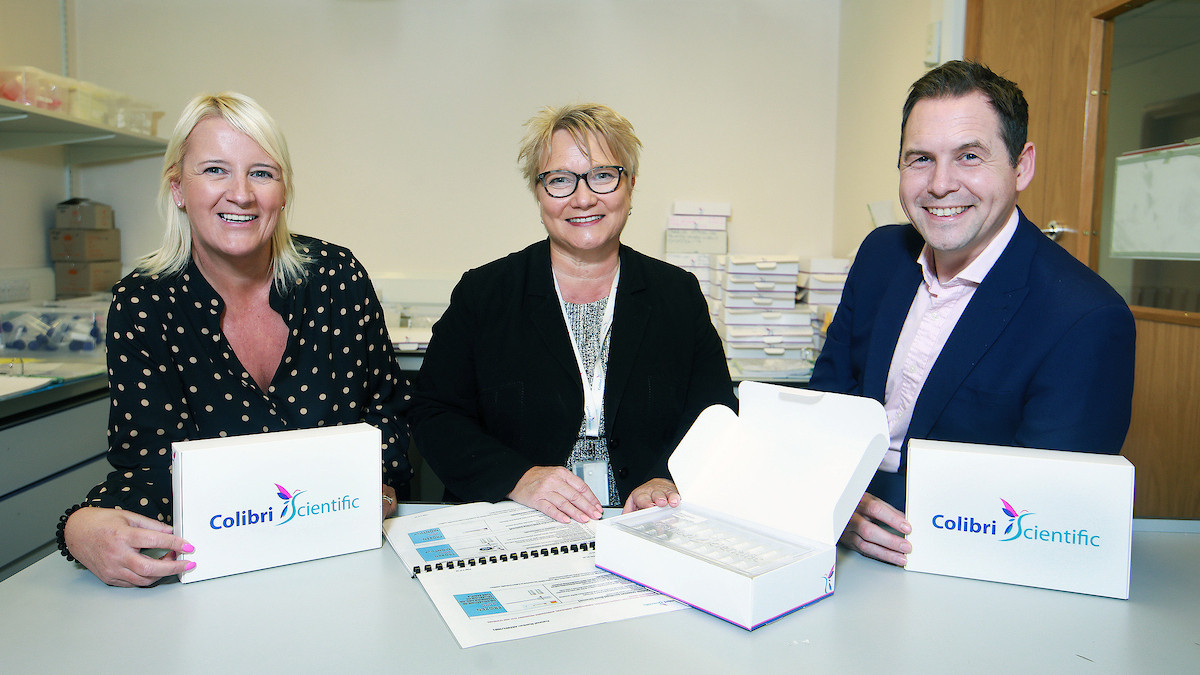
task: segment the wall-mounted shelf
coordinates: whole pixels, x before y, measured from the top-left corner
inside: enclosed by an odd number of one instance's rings
[[[66,147],[66,161],[71,164],[86,164],[160,155],[165,151],[167,140],[158,137],[129,132],[104,125],[91,123],[62,114],[0,100],[0,151],[60,145]]]

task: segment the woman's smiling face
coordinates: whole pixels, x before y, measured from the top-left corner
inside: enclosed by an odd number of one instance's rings
[[[573,194],[564,198],[551,197],[539,184],[536,190],[542,221],[549,235],[552,246],[575,259],[588,259],[611,254],[619,247],[619,239],[631,207],[631,191],[633,180],[623,176],[615,192],[603,194],[595,194],[584,180],[580,180]],[[587,152],[576,145],[569,132],[560,129],[552,135],[549,155],[541,168],[542,172],[562,170],[582,174],[597,166],[608,166],[618,164],[603,141],[590,133],[587,137]]]
[[[223,258],[227,264],[242,260],[256,263],[271,256],[270,243],[286,198],[280,166],[253,139],[237,130],[220,117],[209,117],[198,123],[189,135],[180,170],[180,178],[170,186],[175,202],[185,209],[191,224],[192,254],[198,263]]]

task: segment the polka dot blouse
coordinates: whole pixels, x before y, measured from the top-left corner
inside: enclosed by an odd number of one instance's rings
[[[107,354],[111,403],[108,434],[111,474],[85,498],[85,505],[128,509],[168,523],[171,519],[171,442],[352,423],[366,421],[382,430],[383,482],[402,489],[412,475],[406,456],[408,431],[403,417],[410,391],[395,361],[379,301],[363,267],[347,249],[306,237],[294,236],[297,248],[311,259],[306,280],[283,294],[273,286],[269,303],[285,320],[289,334],[283,358],[268,388],[264,392],[242,366],[220,329],[224,303],[192,262],[183,273],[170,276],[131,274],[116,285],[108,319]]]

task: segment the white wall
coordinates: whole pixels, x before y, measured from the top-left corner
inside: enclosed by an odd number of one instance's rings
[[[661,254],[663,225],[671,202],[677,198],[732,201],[731,251],[848,255],[870,228],[865,203],[895,197],[899,108],[908,84],[922,73],[926,25],[961,0],[550,0],[68,0],[69,74],[144,98],[168,112],[159,130],[165,137],[186,100],[197,92],[233,88],[255,95],[273,112],[288,135],[299,176],[295,228],[351,246],[376,276],[448,278],[542,237],[532,199],[521,183],[514,156],[524,120],[542,105],[590,99],[608,103],[632,119],[646,146],[626,242],[650,254]],[[45,229],[52,223],[52,204],[66,196],[61,148],[0,153],[0,218],[6,245],[0,248],[0,268],[46,264]],[[74,169],[74,191],[115,205],[127,263],[158,245],[161,224],[153,203],[161,161],[144,159]],[[59,0],[0,0],[0,63],[25,64],[62,71]],[[590,65],[586,56],[605,47],[618,55],[613,66]],[[568,55],[573,65],[557,73],[540,64],[550,54]],[[943,43],[962,45],[960,26],[943,26]]]
[[[926,72],[925,60],[927,28],[931,21],[942,22],[939,61],[961,58],[965,0],[843,0],[840,31],[837,142],[838,157],[835,190],[833,255],[849,258],[872,227],[867,203],[891,200],[893,222],[908,222],[898,201],[898,158],[901,112],[910,84]]]
[[[449,277],[544,237],[532,197],[522,185],[515,158],[523,121],[543,105],[586,100],[605,102],[631,119],[645,146],[626,243],[655,256],[662,253],[662,230],[673,199],[732,201],[731,250],[738,252],[785,252],[828,256],[832,246],[839,7],[837,0],[596,0],[586,3],[555,0],[75,0],[73,67],[76,76],[149,100],[166,110],[170,125],[188,98],[201,91],[232,88],[252,95],[272,111],[288,137],[298,178],[294,229],[351,246],[374,276]],[[126,262],[157,245],[160,231],[152,204],[160,162],[141,160],[79,171],[80,193],[114,204],[122,227]]]

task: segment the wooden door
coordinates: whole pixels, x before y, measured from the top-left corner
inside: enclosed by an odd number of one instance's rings
[[[1030,105],[1029,137],[1038,150],[1034,181],[1017,202],[1033,222],[1044,228],[1053,221],[1071,230],[1057,240],[1077,258],[1096,269],[1098,254],[1105,109],[1108,81],[1107,51],[1111,36],[1111,18],[1150,0],[968,0],[964,54],[1020,84]],[[1132,307],[1137,322],[1138,338],[1132,424],[1122,452],[1136,467],[1135,516],[1147,518],[1200,518],[1200,317],[1194,313]]]
[[[1068,229],[1057,241],[1086,264],[1092,265],[1093,236],[1090,199],[1084,211],[1081,194],[1092,195],[1092,177],[1083,164],[1085,137],[1083,127],[1090,109],[1096,109],[1100,93],[1088,87],[1089,52],[1091,45],[1091,15],[1111,4],[1113,0],[969,0],[964,52],[968,57],[984,63],[1022,88],[1030,107],[1029,139],[1036,145],[1036,169],[1032,185],[1020,195],[1019,206],[1034,223],[1045,229],[1053,221]]]

